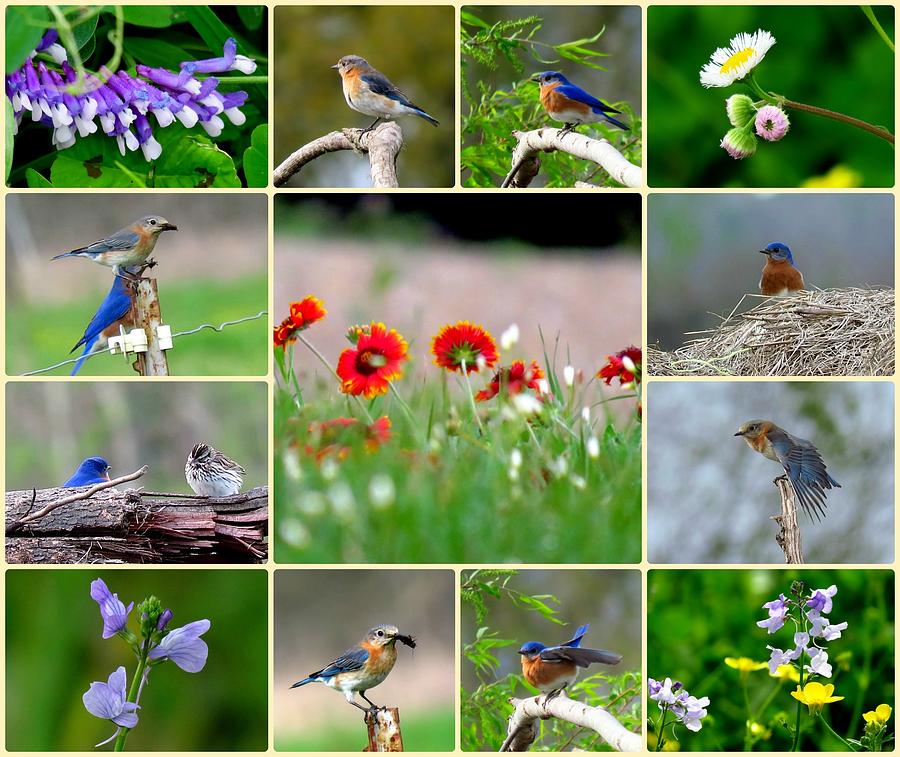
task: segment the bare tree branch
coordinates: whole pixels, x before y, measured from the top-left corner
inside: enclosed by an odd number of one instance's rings
[[[274,171],[274,184],[277,188],[282,186],[311,161],[328,153],[345,150],[352,150],[369,157],[373,188],[399,188],[396,172],[396,159],[403,145],[402,131],[396,122],[390,121],[381,124],[370,131],[356,128],[350,128],[332,132],[301,147],[280,164]]]
[[[779,546],[783,550],[786,564],[804,564],[804,558],[802,552],[801,536],[798,522],[795,493],[792,486],[786,477],[778,477],[774,482],[778,488],[781,496],[781,503],[782,511],[781,515],[769,516],[780,526],[780,532],[775,538]]]
[[[545,152],[561,151],[599,165],[617,182],[626,187],[640,187],[642,183],[642,168],[630,162],[606,140],[593,139],[572,130],[560,137],[560,129],[550,128],[541,129],[525,132],[516,131],[512,134],[518,141],[512,156],[512,169],[502,183],[501,187],[523,188],[528,186],[538,173],[540,166],[540,153]]]
[[[611,714],[603,708],[589,706],[561,694],[546,702],[546,695],[522,699],[514,698],[509,701],[515,708],[509,719],[507,738],[499,751],[526,751],[538,736],[537,721],[554,717],[594,731],[615,750],[633,752],[642,751],[643,741],[641,734],[629,731]]]

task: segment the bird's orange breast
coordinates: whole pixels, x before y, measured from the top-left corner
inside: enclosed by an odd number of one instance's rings
[[[549,663],[542,660],[537,656],[531,658],[523,655],[521,660],[524,677],[530,684],[538,688],[542,688],[563,678],[572,676],[576,671],[576,665],[571,662],[559,662]]]
[[[540,101],[545,110],[550,113],[556,113],[566,111],[575,111],[581,113],[587,113],[590,109],[587,105],[572,99],[558,92],[559,82],[553,82],[553,83],[541,85],[541,90]]]
[[[786,261],[774,261],[769,259],[763,269],[760,285],[761,294],[770,295],[778,294],[786,290],[791,291],[796,291],[804,289],[804,282],[801,272]]]

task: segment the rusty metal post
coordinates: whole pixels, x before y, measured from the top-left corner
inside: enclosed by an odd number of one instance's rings
[[[400,725],[399,709],[395,707],[388,707],[370,711],[366,713],[365,721],[367,726],[368,744],[364,751],[371,752],[400,752],[404,750]]]
[[[133,302],[134,322],[136,327],[142,329],[146,334],[148,346],[147,352],[136,353],[135,370],[143,376],[165,376],[169,375],[165,351],[161,349],[156,329],[163,323],[160,308],[156,279],[141,278],[136,282]]]

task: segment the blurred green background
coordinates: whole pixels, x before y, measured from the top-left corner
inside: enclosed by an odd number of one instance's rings
[[[721,324],[719,317],[728,316],[746,293],[758,294],[760,275],[767,258],[757,252],[773,241],[782,241],[791,248],[796,266],[803,272],[806,288],[894,286],[894,197],[887,194],[825,194],[817,193],[773,194],[769,193],[737,194],[652,194],[648,199],[648,343],[660,342],[663,349],[674,349],[693,337],[686,334]],[[744,302],[742,311],[759,303],[759,299]]]
[[[90,582],[100,576],[126,605],[154,594],[175,613],[171,629],[204,618],[211,620],[211,628],[203,637],[210,649],[207,664],[200,673],[188,674],[170,662],[154,669],[142,694],[139,725],[128,736],[127,747],[129,751],[264,751],[267,747],[268,660],[267,575],[264,570],[73,570],[7,570],[6,579],[6,748],[10,751],[90,751],[95,744],[111,735],[115,726],[88,713],[80,699],[93,681],[104,681],[121,664],[130,678],[134,671],[134,655],[121,639],[101,639],[102,622],[98,606],[90,597]],[[136,611],[132,611],[130,627],[136,632]]]
[[[414,103],[442,123],[436,128],[418,117],[406,116],[398,120],[404,135],[404,145],[397,162],[398,179],[402,187],[452,187],[455,182],[455,52],[454,9],[449,6],[330,6],[314,7],[278,7],[275,12],[275,53],[279,64],[275,80],[275,127],[274,158],[276,165],[301,146],[332,131],[347,128],[366,128],[374,119],[349,109],[345,101],[338,72],[329,68],[345,55],[360,55],[381,72]],[[371,187],[368,160],[349,150],[321,157],[306,166],[287,186],[308,187]]]
[[[267,386],[261,382],[230,383],[39,382],[6,384],[6,490],[58,486],[70,476],[84,458],[100,455],[110,463],[112,477],[124,475],[147,463],[151,469],[136,484],[150,491],[190,491],[184,477],[184,465],[191,447],[200,440],[210,444],[241,464],[246,470],[244,489],[267,484],[268,414]]]
[[[366,695],[378,705],[399,707],[404,745],[406,751],[452,751],[455,743],[455,576],[450,570],[278,570],[275,574],[275,695],[273,703],[276,746],[278,751],[359,751],[367,744],[363,713],[346,702],[342,694],[316,682],[291,691],[291,684],[320,669],[361,640],[369,628],[380,623],[390,623],[418,639],[415,650],[397,643],[398,659],[389,677]]]
[[[699,71],[718,47],[726,47],[737,33],[766,29],[778,40],[754,72],[762,88],[793,100],[833,110],[894,130],[894,56],[858,6],[661,6],[648,8],[648,103],[649,185],[656,186],[715,187],[795,187],[838,168],[823,186],[891,187],[894,182],[894,151],[886,141],[848,125],[798,111],[789,112],[791,131],[778,143],[759,143],[756,154],[739,162],[731,158],[718,144],[730,127],[723,102],[733,93],[748,91],[744,85],[706,89],[699,82]],[[894,39],[894,9],[890,6],[871,6],[890,39]]]
[[[767,644],[784,649],[791,648],[793,628],[788,626],[771,636],[754,624],[767,616],[762,604],[790,592],[791,581],[801,579],[809,590],[838,585],[830,621],[849,623],[841,638],[826,644],[834,672],[830,682],[845,700],[827,705],[825,714],[833,728],[844,737],[859,738],[864,724],[861,714],[884,702],[894,707],[894,591],[892,571],[884,570],[651,570],[648,576],[648,676],[660,680],[669,677],[682,682],[691,695],[711,699],[701,732],[691,733],[678,729],[681,751],[733,751],[742,749],[746,715],[739,672],[725,665],[724,658],[746,656],[763,663],[769,659]],[[797,702],[789,694],[797,685],[772,679],[766,670],[749,673],[748,686],[754,708],[779,684],[781,689],[758,720],[773,731],[770,739],[757,742],[756,751],[786,751],[791,745],[785,730],[775,722],[779,713],[787,713],[793,724]],[[804,737],[800,750],[846,751],[844,746],[804,715]],[[649,701],[648,716],[655,719],[660,715],[655,702]],[[887,730],[893,731],[893,719]]]
[[[49,366],[81,353],[69,354],[112,285],[112,270],[81,257],[50,261],[51,257],[102,239],[147,214],[160,214],[179,228],[162,234],[152,254],[159,264],[144,275],[157,278],[162,316],[175,333],[208,323],[213,325],[254,315],[268,308],[267,263],[267,212],[265,195],[252,193],[213,195],[195,194],[90,194],[9,195],[6,200],[6,373],[17,374]],[[167,353],[171,375],[265,375],[270,333],[267,316],[215,332],[209,329],[176,339],[174,348]],[[123,356],[100,355],[85,361],[78,375],[137,376]],[[49,375],[70,375],[71,364],[52,371]]]

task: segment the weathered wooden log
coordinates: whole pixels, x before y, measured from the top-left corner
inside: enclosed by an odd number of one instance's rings
[[[14,530],[7,526],[6,558],[9,563],[40,562],[57,563],[92,562],[265,562],[268,554],[268,487],[259,487],[240,494],[223,498],[205,498],[188,495],[160,495],[133,489],[105,489],[90,497],[49,511],[43,517],[21,524],[22,519],[61,498],[71,495],[74,490],[60,488],[12,491],[6,493],[6,524],[19,524]]]

